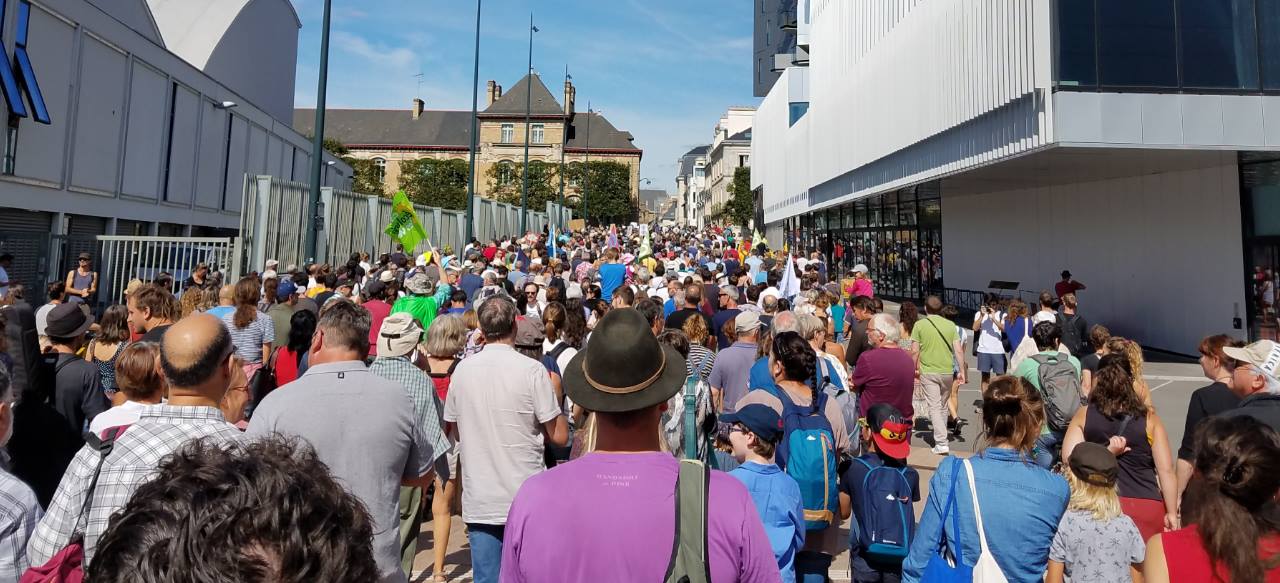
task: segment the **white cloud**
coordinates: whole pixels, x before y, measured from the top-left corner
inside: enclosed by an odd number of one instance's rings
[[[402,47],[395,48],[384,45],[374,45],[361,36],[344,31],[334,31],[332,38],[337,49],[362,58],[371,63],[380,66],[397,69],[404,69],[411,68],[417,61],[416,55],[410,49]]]

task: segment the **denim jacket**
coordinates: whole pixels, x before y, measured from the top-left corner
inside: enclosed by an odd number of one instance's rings
[[[1063,478],[1039,467],[1031,460],[1015,450],[1003,448],[989,448],[984,452],[971,458],[988,545],[997,563],[1011,583],[1038,583],[1043,581],[1050,545],[1069,498],[1069,487]],[[922,514],[910,552],[903,565],[903,582],[910,583],[920,581],[925,566],[936,552],[944,528],[949,546],[954,548],[956,537],[950,517],[943,526],[941,519],[951,488],[953,473],[965,471],[960,459],[952,457],[942,461],[930,483],[930,493]],[[973,565],[981,552],[971,496],[965,475],[961,473],[954,484],[965,564]]]

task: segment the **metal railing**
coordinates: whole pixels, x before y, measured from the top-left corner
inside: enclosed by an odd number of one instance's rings
[[[132,278],[151,283],[161,274],[168,274],[172,279],[171,291],[177,295],[182,283],[200,263],[207,265],[212,272],[223,272],[223,281],[234,282],[241,276],[240,263],[240,238],[208,238],[104,235],[96,237],[100,246],[98,303],[106,305],[124,302],[123,293]]]
[[[291,265],[302,266],[307,259],[303,245],[306,232],[311,226],[306,216],[307,187],[305,183],[284,181],[267,175],[246,176],[240,230],[246,252],[241,267],[244,272],[261,269],[267,259],[277,259],[283,268]],[[321,189],[322,236],[318,239],[317,260],[335,265],[345,263],[352,252],[363,251],[374,257],[383,252],[391,252],[395,243],[383,231],[390,222],[392,201],[384,196],[368,195],[326,187]],[[465,245],[466,212],[414,204],[415,210],[431,242],[438,247],[451,246],[456,252]],[[514,235],[519,228],[520,207],[477,196],[475,203],[475,228],[473,236],[480,240],[497,239]],[[573,216],[571,210],[549,202],[544,212],[532,211],[528,212],[528,228],[538,232],[554,222],[562,230]]]

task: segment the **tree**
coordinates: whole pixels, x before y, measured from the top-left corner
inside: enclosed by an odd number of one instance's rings
[[[631,194],[631,171],[629,166],[618,162],[608,161],[590,161],[586,167],[576,164],[567,168],[567,177],[575,184],[579,185],[579,193],[585,190],[588,219],[595,224],[628,223],[638,219],[638,208]],[[576,216],[582,216],[581,199],[569,205],[574,209]]]
[[[733,179],[728,189],[729,199],[723,208],[724,218],[735,224],[745,228],[753,217],[755,208],[754,195],[750,186],[750,167],[740,167],[735,170]]]
[[[325,137],[322,143],[323,149],[333,156],[340,159],[352,168],[352,189],[358,193],[386,195],[383,177],[384,169],[374,164],[372,160],[357,158],[350,155],[350,149],[337,139],[332,137]],[[308,141],[312,140],[314,136],[308,136]]]
[[[539,160],[531,160],[529,164],[527,208],[533,211],[545,210],[547,202],[559,202],[559,188],[558,167]],[[487,172],[490,190],[494,197],[501,202],[519,206],[521,202],[523,183],[523,163],[502,162],[491,166]]]
[[[469,164],[465,159],[442,159],[421,158],[423,159],[401,161],[400,168],[399,186],[412,202],[446,209],[463,210],[466,206],[466,195],[469,176]]]

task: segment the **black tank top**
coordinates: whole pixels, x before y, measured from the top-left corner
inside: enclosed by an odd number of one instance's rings
[[[1118,456],[1118,491],[1120,497],[1156,500],[1163,500],[1158,487],[1153,454],[1146,432],[1147,418],[1145,414],[1138,416],[1127,416],[1115,419],[1105,416],[1092,404],[1087,407],[1085,425],[1083,431],[1086,441],[1106,445],[1112,436],[1125,436],[1130,451]]]

